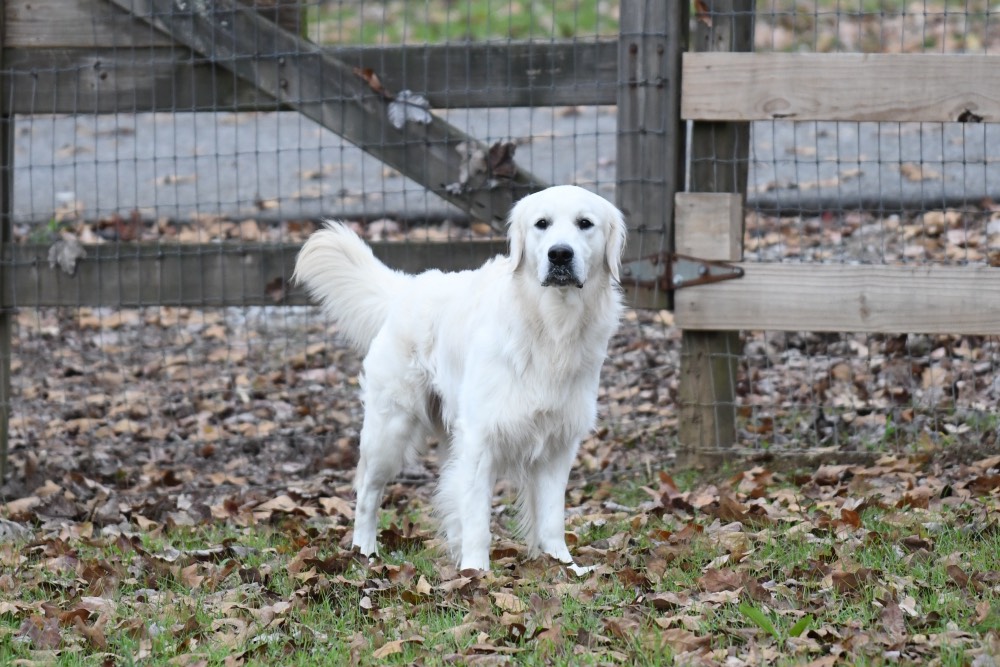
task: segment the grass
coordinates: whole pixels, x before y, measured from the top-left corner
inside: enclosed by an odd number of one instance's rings
[[[957,664],[1000,632],[999,537],[996,497],[934,503],[925,510],[873,503],[860,514],[860,525],[834,521],[837,503],[853,493],[848,483],[816,498],[816,488],[779,483],[762,500],[772,518],[762,524],[723,513],[721,499],[692,512],[666,509],[649,500],[663,479],[604,488],[601,494],[617,503],[615,511],[593,510],[570,521],[581,559],[603,565],[595,575],[580,579],[544,559],[531,560],[515,543],[500,538],[491,574],[456,573],[426,539],[434,536],[425,529],[374,565],[340,548],[346,529],[289,516],[246,528],[219,522],[193,527],[160,527],[127,540],[111,531],[104,537],[63,535],[0,547],[5,573],[0,581],[0,664],[41,660],[59,665],[142,664],[206,665],[278,663],[283,665],[444,664],[477,656],[513,657],[518,664],[662,664],[688,649],[708,656],[774,654],[776,665],[797,664],[824,655],[835,643],[855,664],[879,664],[885,651],[897,650],[915,660],[932,648],[945,664]],[[681,497],[706,499],[717,488],[692,485]],[[737,504],[752,505],[736,487]],[[851,636],[866,636],[868,642],[850,645]],[[421,519],[420,504],[409,507]],[[799,509],[787,510],[789,497]]]
[[[615,37],[618,31],[617,2],[580,3],[576,0],[475,0],[471,2],[455,3],[439,0],[418,3],[401,0],[389,0],[377,3],[331,2],[310,6],[308,23],[319,34],[319,41],[326,43],[357,43],[370,45],[408,43],[429,43],[496,40],[501,39],[563,39],[575,37]]]
[[[613,38],[618,35],[620,2],[612,0],[581,2],[577,0],[474,0],[458,3],[447,0],[426,0],[422,2],[408,2],[404,0],[335,0],[308,4],[309,36],[322,43],[378,45],[503,40],[594,38]],[[967,15],[970,22],[984,21],[991,6],[986,0],[932,0],[923,4],[902,0],[815,0],[811,2],[796,0],[760,0],[756,5],[760,20],[795,24],[797,32],[811,33],[820,19],[838,15],[844,19],[855,20],[861,17],[892,17],[905,12],[960,16]],[[929,49],[937,42],[930,38]],[[698,11],[692,2],[692,13]]]

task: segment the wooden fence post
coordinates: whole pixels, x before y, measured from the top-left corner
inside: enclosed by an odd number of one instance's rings
[[[13,160],[13,117],[8,99],[0,99],[0,293],[4,293],[9,269],[7,262],[10,255],[12,236]],[[0,313],[0,486],[5,482],[7,470],[7,457],[11,392],[10,370],[11,366],[13,310],[9,308],[1,308]],[[0,0],[0,54],[6,41],[5,32],[6,4],[4,0]],[[0,55],[0,76],[3,76],[4,64]]]
[[[619,67],[617,150],[617,204],[625,214],[630,230],[626,251],[628,258],[638,258],[673,249],[673,202],[675,193],[683,189],[685,174],[685,127],[680,118],[680,73],[683,53],[687,47],[689,16],[689,2],[649,2],[645,0],[622,0],[620,10]],[[669,308],[669,294],[655,287],[640,289],[625,273],[622,281],[631,305],[639,307]]]
[[[731,447],[735,441],[735,382],[740,349],[738,332],[714,332],[685,330],[682,334],[681,371],[679,380],[680,466],[698,465],[719,461],[711,452]],[[710,122],[694,122],[691,129],[689,189],[692,193],[739,193],[740,211],[746,194],[750,123]],[[692,51],[751,51],[753,44],[753,24],[755,5],[754,0],[707,0],[700,5],[708,9],[696,17]],[[714,254],[716,259],[739,260],[742,253],[742,223],[737,234],[739,241],[734,247],[732,238],[722,235],[717,239],[719,251],[710,253],[708,248],[699,247],[699,254]]]
[[[629,224],[628,258],[636,258],[673,250],[674,194],[684,188],[684,152],[685,134],[680,112],[681,59],[687,44],[690,11],[687,2],[649,2],[645,0],[621,0],[618,49],[618,123],[617,202]],[[621,280],[630,304],[637,307],[660,308],[670,307],[670,294],[654,287],[642,288],[630,282],[627,272]]]

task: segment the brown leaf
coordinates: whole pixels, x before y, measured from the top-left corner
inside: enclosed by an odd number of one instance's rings
[[[660,631],[660,638],[677,653],[685,653],[709,646],[712,639],[708,636],[701,637],[687,630],[679,628],[669,628]]]
[[[61,645],[61,636],[59,630],[59,618],[47,618],[36,615],[24,619],[15,636],[27,639],[32,648],[39,650],[56,649]]]
[[[495,605],[502,611],[514,613],[522,613],[528,609],[528,605],[512,593],[508,591],[494,591],[490,593]]]
[[[900,545],[910,552],[915,552],[920,550],[933,551],[933,542],[917,535],[911,535],[900,540]]]
[[[74,626],[78,633],[85,638],[91,648],[100,651],[106,650],[108,646],[108,642],[105,634],[103,628],[106,622],[105,617],[99,618],[97,622],[89,626],[80,617],[74,617]]]
[[[364,81],[376,94],[385,99],[392,99],[392,97],[384,88],[377,73],[372,68],[361,68],[355,67],[352,72]]]
[[[842,508],[841,511],[841,518],[842,522],[856,529],[860,529],[862,524],[860,514],[856,511],[850,509]]]
[[[896,647],[901,646],[904,642],[907,634],[903,612],[898,603],[893,600],[883,601],[883,608],[880,615],[882,626],[886,633],[886,643],[891,647]]]
[[[818,468],[813,476],[813,481],[817,484],[823,486],[828,486],[840,483],[846,477],[848,470],[852,467],[849,465],[823,465]]]
[[[537,626],[549,627],[553,625],[554,618],[561,612],[562,606],[561,600],[557,597],[544,598],[533,592],[529,598],[529,605],[532,617]]]
[[[984,475],[975,478],[968,483],[966,488],[976,495],[979,496],[989,495],[1000,487],[1000,475]]]
[[[497,179],[513,179],[517,173],[517,167],[513,158],[517,146],[511,142],[502,143],[498,141],[490,147],[487,157],[487,172],[490,177]]]
[[[960,588],[967,589],[971,588],[975,590],[982,590],[983,584],[971,577],[959,566],[955,564],[950,564],[946,567],[946,571],[950,579]]]
[[[637,635],[640,625],[638,621],[628,618],[604,618],[603,623],[604,627],[607,632],[618,639],[627,641],[634,639]]]
[[[743,575],[737,571],[731,570],[724,570],[712,568],[706,571],[704,575],[697,580],[700,587],[705,591],[710,593],[724,591],[731,591],[735,590],[743,585]]]
[[[338,497],[325,497],[319,499],[319,503],[327,516],[333,516],[339,514],[350,520],[354,518],[354,511],[350,502]]]
[[[718,508],[712,513],[722,521],[727,523],[734,522],[744,523],[748,522],[747,507],[738,501],[731,495],[727,493],[720,494]]]
[[[861,567],[853,571],[834,570],[831,574],[834,587],[841,594],[857,592],[863,587],[872,583],[877,580],[877,573],[869,568]]]
[[[386,643],[373,652],[372,657],[378,660],[403,652],[403,646],[405,642],[402,640],[393,640]]]
[[[59,613],[58,617],[61,625],[75,625],[76,620],[85,620],[89,618],[91,612],[85,608],[81,607],[79,608]]]
[[[705,0],[695,0],[695,17],[697,21],[703,24],[707,27],[711,28],[713,23],[712,18],[711,11]]]
[[[199,563],[192,563],[192,564],[179,570],[177,578],[179,582],[192,589],[197,589],[205,578],[203,575],[198,574]]]
[[[416,526],[411,522],[404,522],[400,527],[395,524],[391,524],[388,528],[382,530],[379,535],[379,541],[387,551],[392,551],[402,550],[405,551],[422,548],[424,541],[424,537],[416,533]]]
[[[416,575],[416,567],[411,563],[405,562],[399,565],[385,565],[385,574],[390,582],[398,584],[405,584],[411,581]]]
[[[622,584],[628,587],[643,590],[651,590],[653,586],[648,577],[644,574],[637,571],[630,567],[625,567],[617,573],[618,578]]]

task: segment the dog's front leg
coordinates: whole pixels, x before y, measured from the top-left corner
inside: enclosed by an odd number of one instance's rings
[[[534,542],[541,551],[564,563],[571,564],[573,560],[565,541],[565,493],[571,467],[575,457],[576,447],[562,447],[558,449],[550,448],[548,457],[537,461],[532,469],[531,491],[534,502],[532,508],[534,515],[530,520],[536,532]]]
[[[492,457],[480,447],[475,446],[471,447],[466,446],[458,454],[458,459],[455,463],[460,474],[454,475],[451,482],[463,485],[455,497],[461,498],[461,506],[457,508],[461,524],[461,546],[460,569],[489,570],[489,551],[491,539],[490,523],[493,489],[495,475]]]
[[[568,549],[565,539],[565,495],[570,471],[579,445],[557,449],[546,459],[538,461],[533,470],[533,476],[530,482],[534,502],[531,508],[534,513],[531,522],[535,530],[535,542],[540,550],[567,565],[569,569],[580,576],[594,570],[597,566],[580,566],[576,565]]]

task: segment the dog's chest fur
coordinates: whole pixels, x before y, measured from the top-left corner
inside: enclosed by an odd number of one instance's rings
[[[498,459],[516,467],[543,458],[549,448],[577,442],[592,428],[596,417],[596,401],[600,370],[617,317],[599,317],[572,298],[569,303],[546,302],[556,290],[543,290],[542,294],[524,301],[538,306],[537,310],[529,307],[510,320],[504,335],[470,339],[462,355],[448,355],[428,362],[430,389],[440,400],[442,422],[452,436],[456,429],[475,430],[475,437],[488,440]],[[597,305],[605,312],[615,314],[618,300],[613,293],[608,300]],[[449,381],[441,382],[436,373],[448,373]],[[441,351],[441,345],[431,346]]]

